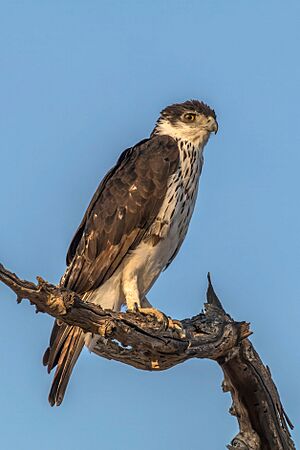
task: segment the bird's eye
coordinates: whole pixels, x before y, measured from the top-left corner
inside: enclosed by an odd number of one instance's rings
[[[186,113],[184,116],[184,120],[188,121],[186,122],[191,122],[195,120],[196,116],[196,114],[190,113]]]

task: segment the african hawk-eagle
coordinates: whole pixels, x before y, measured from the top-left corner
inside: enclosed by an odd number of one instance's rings
[[[193,100],[169,106],[162,111],[149,138],[124,151],[113,168],[106,175],[98,187],[72,240],[67,255],[67,268],[61,280],[60,285],[78,293],[83,300],[95,303],[105,309],[118,310],[125,304],[128,309],[152,307],[145,296],[162,271],[171,263],[178,251],[185,237],[194,208],[203,161],[203,149],[209,138],[211,132],[216,132],[218,128],[215,111],[201,101]],[[57,366],[49,396],[50,405],[58,405],[62,402],[70,375],[84,344],[92,348],[95,342],[93,337],[76,326],[70,326],[56,321],[51,335],[49,348],[46,350],[43,361],[50,371]]]

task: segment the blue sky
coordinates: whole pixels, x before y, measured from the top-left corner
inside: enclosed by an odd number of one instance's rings
[[[300,252],[299,171],[300,162],[299,91],[299,36],[300,7],[298,1],[179,0],[145,1],[29,1],[2,1],[0,5],[0,193],[0,261],[23,278],[33,280],[37,274],[56,284],[64,270],[67,246],[98,183],[123,149],[148,136],[161,109],[168,104],[192,98],[202,99],[214,107],[218,116],[219,133],[211,139],[205,150],[205,163],[197,204],[187,239],[176,260],[157,282],[148,297],[154,305],[177,319],[194,315],[202,308],[206,286],[206,272],[211,271],[216,289],[226,308],[235,319],[251,321],[252,340],[265,363],[269,365],[290,418],[297,425],[300,419],[299,369]],[[0,447],[16,450],[63,449],[81,450],[87,446],[109,450],[130,449],[187,450],[224,448],[237,431],[236,420],[227,413],[231,397],[221,392],[222,373],[212,361],[192,361],[163,373],[146,373],[83,352],[76,367],[63,406],[51,409],[46,399],[51,381],[40,361],[47,343],[53,319],[45,315],[36,315],[27,302],[17,306],[10,291],[1,284],[1,366]],[[300,435],[297,427],[292,436],[300,443]]]

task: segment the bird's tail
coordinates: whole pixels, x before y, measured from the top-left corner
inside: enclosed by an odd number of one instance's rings
[[[63,323],[59,324],[55,321],[50,339],[50,344],[45,353],[43,359],[43,363],[48,369],[48,374],[57,365],[48,399],[51,406],[57,406],[62,403],[69,379],[75,364],[84,345],[84,333],[81,328],[74,326],[70,326]]]

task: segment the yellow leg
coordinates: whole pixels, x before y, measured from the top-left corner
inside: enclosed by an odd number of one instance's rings
[[[159,323],[165,324],[166,329],[181,330],[182,328],[180,321],[175,321],[169,318],[163,313],[157,309],[152,306],[149,301],[144,296],[141,300],[138,288],[137,275],[131,273],[128,277],[124,277],[122,285],[126,301],[128,311],[138,311],[143,314],[150,315],[155,317]]]
[[[166,328],[169,328],[175,330],[182,330],[182,326],[180,321],[174,320],[173,320],[157,309],[151,306],[152,307],[146,307],[138,308],[138,311],[143,314],[155,316],[158,322],[166,324]]]

